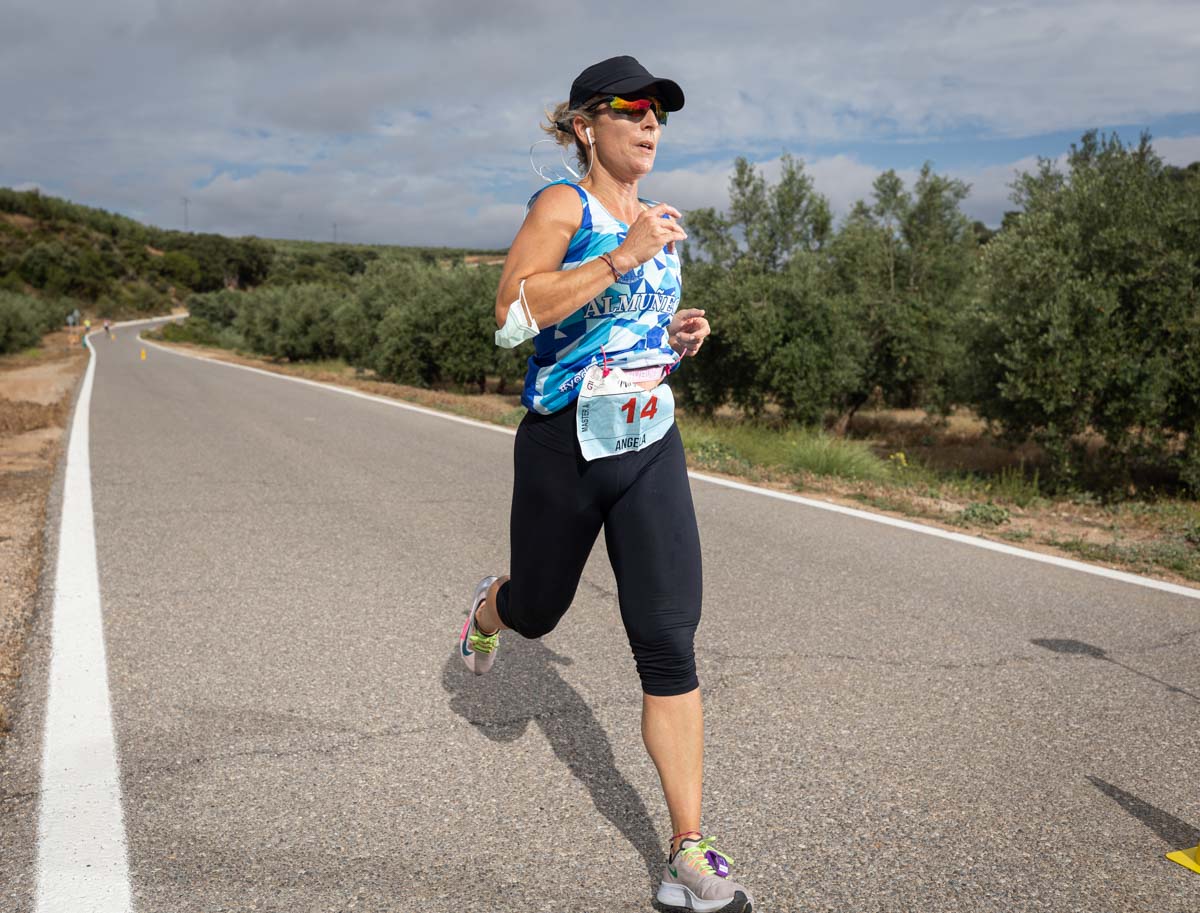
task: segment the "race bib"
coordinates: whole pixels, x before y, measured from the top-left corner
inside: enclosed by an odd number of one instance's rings
[[[610,368],[606,377],[601,365],[593,365],[585,374],[580,390],[577,409],[577,435],[584,458],[589,461],[641,449],[660,440],[673,425],[674,407],[673,393],[668,385],[662,384],[651,390],[645,390],[632,381],[618,368]]]

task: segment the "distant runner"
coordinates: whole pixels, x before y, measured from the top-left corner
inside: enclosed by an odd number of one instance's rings
[[[556,181],[534,195],[504,265],[496,306],[497,344],[511,347],[534,338],[522,402],[529,409],[517,432],[510,534],[510,576],[486,577],[478,584],[457,644],[462,660],[477,676],[489,671],[496,659],[501,628],[535,639],[551,632],[571,604],[587,559],[601,528],[618,585],[620,609],[643,688],[642,738],[659,774],[674,832],[657,897],[664,905],[707,913],[747,913],[752,910],[751,892],[731,879],[729,860],[701,830],[703,715],[692,644],[701,611],[702,579],[700,543],[671,389],[663,382],[685,356],[696,355],[711,330],[702,310],[679,310],[680,267],[674,244],[686,238],[676,208],[638,196],[638,181],[651,172],[667,115],[684,107],[684,93],[674,81],[654,77],[631,56],[614,57],[584,69],[543,128],[561,147],[573,146],[584,173],[578,182]]]

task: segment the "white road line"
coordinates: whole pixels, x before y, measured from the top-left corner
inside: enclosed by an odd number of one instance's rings
[[[36,912],[41,913],[130,913],[132,906],[117,760],[113,734],[97,568],[89,455],[89,412],[96,360],[95,346],[90,344],[91,354],[75,410],[67,452],[52,617],[51,652],[42,759],[38,839]]]
[[[1052,565],[1135,585],[1200,600],[1200,589],[1192,588],[1056,556],[1023,549],[930,526],[725,479],[689,470],[692,479],[749,493],[782,500],[871,522],[894,527],[1024,559]],[[142,340],[147,344],[166,352],[204,362],[223,365],[283,380],[304,384],[386,405],[510,435],[516,435],[513,429],[451,415],[434,410],[334,385],[196,355],[186,351],[157,345],[149,340]]]
[[[791,502],[944,539],[1017,557],[1067,568],[1111,579],[1164,591],[1177,595],[1200,599],[1200,590],[1052,555],[1044,554],[887,516],[875,514],[840,505],[819,501],[788,493],[765,489],[743,483],[689,471],[691,477],[709,483]]]

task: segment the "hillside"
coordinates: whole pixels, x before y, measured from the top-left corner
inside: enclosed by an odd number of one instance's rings
[[[99,318],[164,312],[191,292],[308,282],[337,282],[364,271],[368,263],[382,257],[420,260],[429,263],[487,260],[504,252],[428,247],[410,247],[274,240],[177,231],[149,226],[120,215],[30,191],[0,188],[0,290],[48,301],[68,300],[64,313],[76,307]]]

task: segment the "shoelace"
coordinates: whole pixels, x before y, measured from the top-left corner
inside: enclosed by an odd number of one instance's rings
[[[472,626],[474,630],[468,636],[468,642],[472,650],[480,653],[489,654],[494,651],[498,643],[498,632],[491,635],[484,635]]]
[[[715,871],[707,859],[707,853],[711,851],[725,859],[728,864],[732,865],[734,860],[715,846],[715,838],[711,836],[706,836],[690,847],[681,849],[680,854],[687,863],[703,875],[716,875]]]

